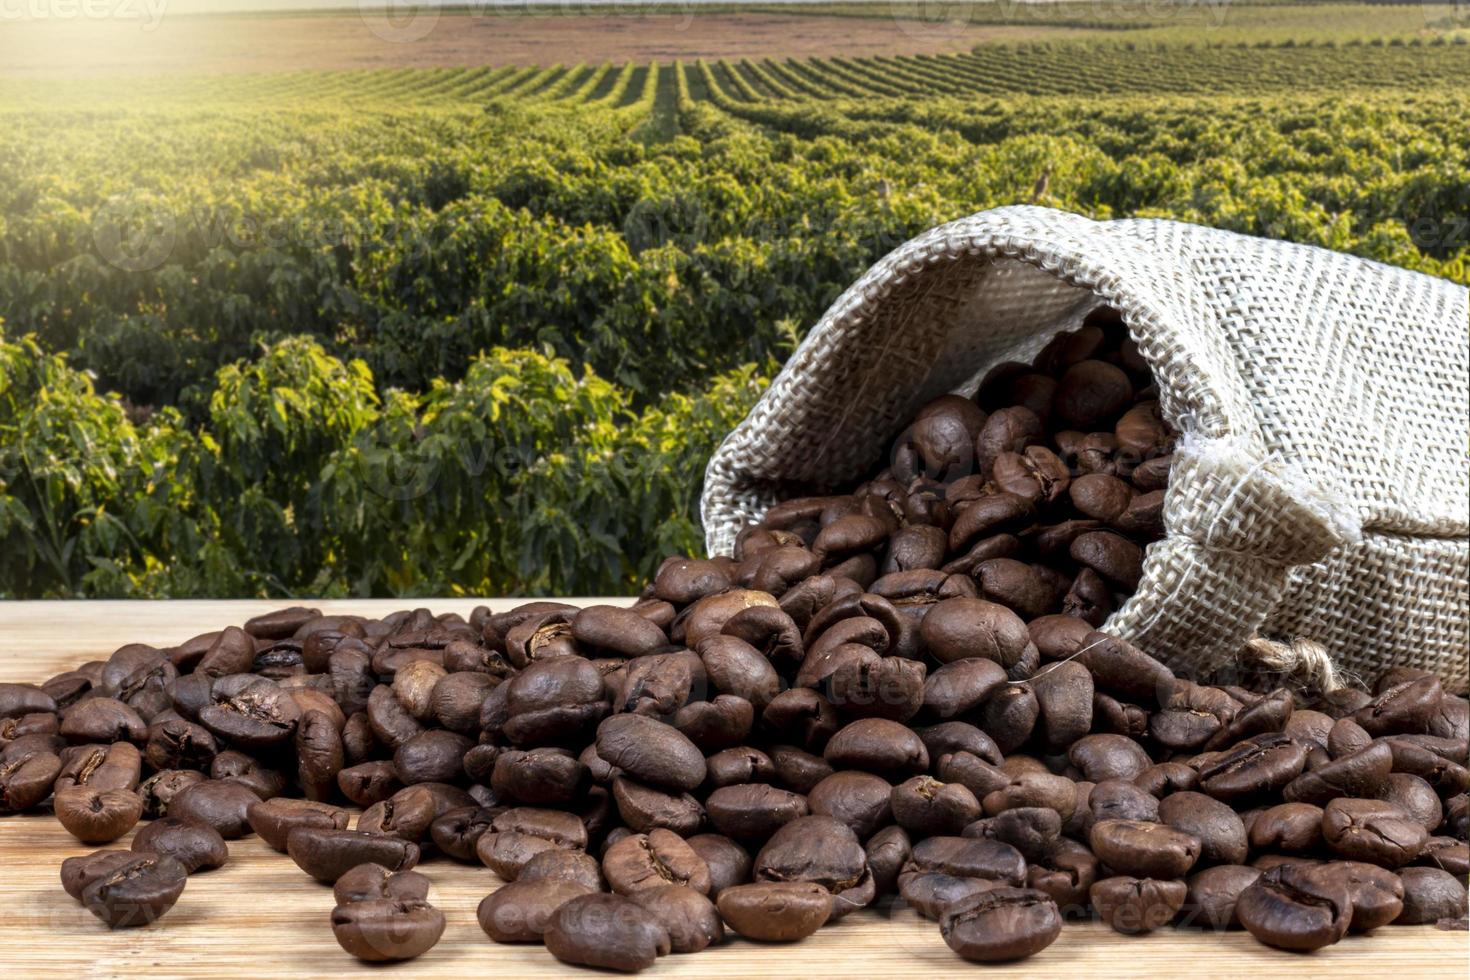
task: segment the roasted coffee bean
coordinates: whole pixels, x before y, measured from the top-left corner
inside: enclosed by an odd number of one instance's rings
[[[223,838],[211,827],[174,818],[156,820],[139,830],[134,837],[131,848],[135,853],[150,853],[177,859],[188,874],[222,867],[228,859],[228,849]]]
[[[287,836],[287,852],[295,863],[310,875],[320,881],[331,883],[356,866],[368,863],[380,864],[392,871],[410,870],[418,863],[420,849],[414,844],[397,838],[363,832],[306,826],[299,826],[290,830]]]
[[[1307,749],[1288,736],[1277,734],[1257,736],[1241,743],[1200,768],[1200,790],[1227,803],[1237,804],[1274,793],[1300,775],[1306,764]]]
[[[1386,785],[1378,795],[1381,800],[1399,807],[1406,814],[1430,832],[1438,828],[1443,820],[1443,805],[1433,787],[1421,777],[1407,773],[1391,773],[1387,778]]]
[[[215,829],[226,840],[238,839],[251,831],[248,816],[249,806],[261,801],[259,797],[245,784],[231,780],[211,779],[196,783],[184,789],[173,798],[168,807],[168,816],[207,825]]]
[[[976,820],[963,828],[962,836],[992,839],[1013,846],[1028,862],[1042,860],[1051,854],[1059,844],[1062,828],[1061,816],[1053,810],[1043,807],[1019,807],[1003,811],[995,816]]]
[[[960,783],[945,783],[923,774],[910,779],[892,789],[891,804],[894,820],[908,832],[921,836],[938,836],[959,834],[967,825],[980,818],[982,811],[981,804],[970,790]]]
[[[1243,864],[1248,856],[1249,845],[1244,823],[1232,808],[1204,794],[1188,791],[1167,795],[1159,802],[1158,813],[1160,821],[1175,829],[1200,839],[1200,861],[1213,864]]]
[[[87,855],[70,857],[63,860],[60,867],[60,877],[63,888],[71,897],[79,901],[86,886],[98,878],[131,863],[138,856],[133,851],[120,850],[99,850]]]
[[[612,782],[613,798],[619,814],[627,826],[636,833],[645,833],[655,828],[664,828],[686,837],[698,830],[705,818],[704,808],[695,797],[688,793],[676,793],[644,785],[633,780],[619,777]]]
[[[1007,675],[1004,669],[994,662],[983,658],[969,658],[944,664],[925,678],[922,709],[928,717],[942,721],[967,715],[982,705],[1007,682]]]
[[[162,770],[142,781],[136,790],[143,803],[143,819],[156,819],[167,816],[167,809],[173,798],[186,788],[207,778],[203,773],[192,770]]]
[[[340,876],[334,884],[333,893],[335,901],[339,905],[355,902],[387,899],[427,901],[431,881],[426,876],[414,871],[403,871],[395,872],[381,865],[371,863],[356,866]]]
[[[1076,806],[1077,794],[1077,784],[1063,776],[1057,776],[1050,773],[1031,771],[1013,776],[1007,785],[988,794],[981,800],[987,814],[992,815],[1017,807],[1045,807],[1055,810],[1065,822],[1070,819]]]
[[[226,750],[217,754],[209,767],[212,780],[228,782],[246,787],[260,800],[282,795],[288,786],[285,775],[279,771],[264,765],[256,758],[241,752]]]
[[[705,808],[711,826],[720,833],[738,840],[764,840],[776,832],[781,826],[807,814],[809,810],[808,800],[799,794],[760,783],[722,787],[713,791],[706,800]]]
[[[806,938],[816,932],[829,918],[832,908],[831,894],[819,884],[801,881],[762,881],[727,888],[719,893],[716,904],[721,917],[738,934],[748,939],[766,942],[791,942]]]
[[[62,713],[58,733],[71,744],[127,741],[141,745],[148,739],[148,728],[138,712],[128,705],[113,698],[95,697],[80,701]]]
[[[813,815],[800,818],[781,827],[755,856],[752,875],[756,881],[813,882],[825,888],[832,896],[831,918],[839,918],[871,902],[877,892],[866,862],[866,855],[855,833],[845,825],[829,817]]]
[[[1187,890],[1181,925],[1193,925],[1221,930],[1240,927],[1240,923],[1236,913],[1236,904],[1240,894],[1263,874],[1260,869],[1241,865],[1222,864],[1196,872],[1186,879]]]
[[[710,894],[716,896],[725,889],[748,881],[752,864],[751,858],[744,848],[729,838],[718,834],[699,834],[688,838],[686,842],[706,863],[709,869],[711,882]]]
[[[924,771],[929,765],[928,753],[921,739],[910,729],[894,721],[876,718],[866,718],[851,722],[832,736],[825,746],[823,756],[835,768],[860,770],[884,776],[904,776]]]
[[[1303,803],[1286,803],[1265,809],[1255,816],[1249,831],[1249,843],[1257,850],[1305,853],[1316,851],[1322,844],[1323,811],[1320,807]]]
[[[1356,712],[1354,718],[1371,736],[1426,732],[1443,696],[1442,686],[1438,678],[1429,676],[1393,686],[1379,694],[1373,701]]]
[[[890,825],[872,835],[864,845],[867,863],[874,882],[876,895],[881,896],[892,893],[896,886],[902,869],[911,856],[912,846],[908,834],[900,827]]]
[[[635,972],[652,965],[658,956],[667,955],[671,950],[671,936],[655,916],[639,904],[621,895],[597,893],[577,896],[559,906],[549,918],[544,933],[545,946],[557,959],[568,963],[629,972]]]
[[[491,785],[497,793],[505,798],[532,805],[560,805],[573,803],[580,797],[588,776],[587,768],[566,749],[543,747],[525,751],[508,749],[497,756],[492,770]]]
[[[671,952],[678,954],[694,953],[724,941],[724,925],[714,903],[704,894],[684,885],[669,884],[635,891],[631,896],[635,902],[650,912],[669,934]]]
[[[112,865],[89,879],[81,890],[80,899],[83,905],[110,928],[129,928],[149,925],[161,917],[178,901],[187,881],[187,874],[183,866],[174,858],[147,853],[132,853],[129,860]]]
[[[1309,951],[1338,942],[1348,929],[1352,914],[1350,893],[1344,880],[1321,867],[1302,867],[1285,864],[1270,869],[1239,894],[1236,903],[1236,915],[1241,924],[1260,942],[1283,949]]]
[[[1130,820],[1103,820],[1093,824],[1089,837],[1092,850],[1107,865],[1122,874],[1164,880],[1182,878],[1200,857],[1201,840],[1192,834],[1180,831],[1164,824]]]
[[[443,933],[446,923],[443,913],[422,900],[406,899],[374,899],[338,905],[331,913],[331,923],[334,936],[345,951],[356,958],[369,962],[390,962],[411,959],[425,953],[435,945]]]
[[[406,787],[387,800],[374,804],[357,818],[356,830],[388,836],[416,843],[421,842],[427,835],[431,824],[441,812],[440,800],[426,785]]]
[[[991,839],[948,836],[944,837],[930,837],[915,844],[906,870],[924,873],[941,873],[957,877],[981,879],[1013,885],[1023,882],[1026,876],[1026,864],[1019,851],[1007,844]]]
[[[1424,828],[1401,809],[1386,801],[1341,798],[1330,801],[1322,814],[1322,838],[1334,852],[1351,861],[1361,861],[1389,868],[1396,868],[1414,861],[1424,849],[1428,836]]]
[[[1378,796],[1387,786],[1393,763],[1392,751],[1386,742],[1374,742],[1350,753],[1333,755],[1332,761],[1304,773],[1283,787],[1282,794],[1287,801],[1310,803],[1320,806],[1339,796],[1370,798]]]
[[[142,814],[142,800],[135,792],[125,789],[98,790],[84,785],[77,785],[57,792],[54,802],[55,816],[65,830],[83,843],[98,844],[109,843],[124,835],[136,825]]]
[[[1400,879],[1392,872],[1374,865],[1341,860],[1323,865],[1323,873],[1340,878],[1346,885],[1352,907],[1350,930],[1356,932],[1370,931],[1394,921],[1403,909],[1404,887]]]
[[[430,838],[440,851],[459,861],[477,861],[476,848],[479,838],[488,831],[497,809],[475,805],[454,807],[441,813],[431,823],[429,829]]]
[[[1025,622],[1014,612],[1002,605],[977,598],[959,597],[936,603],[926,615],[920,627],[921,642],[931,655],[943,663],[979,657],[993,662],[1004,668],[1010,668],[1018,662],[1031,642]]]
[[[1151,765],[1151,760],[1145,750],[1136,742],[1124,736],[1115,734],[1094,734],[1084,736],[1072,744],[1068,751],[1068,758],[1082,773],[1087,780],[1097,782],[1114,779],[1132,780]]]
[[[636,834],[624,838],[609,847],[603,858],[603,873],[613,892],[629,894],[639,890],[671,884],[687,886],[702,894],[709,893],[711,882],[708,865],[681,837],[667,830],[657,828],[646,834]]]
[[[1091,902],[1100,918],[1116,931],[1125,934],[1147,933],[1168,924],[1184,905],[1188,891],[1186,883],[1180,880],[1141,879],[1125,876],[1117,876],[1098,881],[1092,885],[1089,894]]]
[[[482,929],[492,940],[502,943],[541,942],[548,924],[557,909],[571,899],[597,891],[577,882],[555,879],[536,879],[527,881],[518,880],[501,886],[481,901],[477,909],[477,919]]]
[[[883,778],[869,773],[849,770],[831,774],[813,787],[806,799],[812,813],[829,816],[846,825],[864,839],[892,821],[891,798],[894,787]]]
[[[581,851],[552,849],[538,853],[522,866],[516,881],[557,880],[570,881],[580,885],[589,891],[607,891],[607,883],[603,876],[601,867],[595,858]]]
[[[1002,886],[1002,884],[992,880],[957,876],[938,872],[923,872],[908,870],[899,872],[897,883],[900,895],[905,902],[924,918],[937,921],[948,907],[961,899]]]
[[[1061,931],[1062,920],[1055,902],[1043,892],[1026,888],[1001,887],[980,892],[958,900],[946,908],[940,920],[941,935],[952,950],[965,959],[980,962],[995,962],[1019,959],[1033,955],[1053,943]]]
[[[1396,924],[1412,925],[1436,923],[1443,919],[1462,919],[1467,913],[1467,891],[1464,882],[1454,875],[1439,868],[1421,867],[1400,868],[1398,874],[1403,890],[1402,911],[1395,920]]]

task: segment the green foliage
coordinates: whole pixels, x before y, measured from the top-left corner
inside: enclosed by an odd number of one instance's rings
[[[1333,248],[1470,283],[1470,129],[1463,125],[1469,53],[1459,33],[1378,46],[1306,33],[1297,38],[1213,35],[1169,45],[1140,27],[1121,41],[986,45],[969,54],[553,68],[445,69],[139,80],[125,89],[0,82],[0,304],[9,339],[0,334],[0,595],[589,594],[629,591],[665,551],[698,550],[697,499],[705,458],[755,401],[767,375],[837,295],[880,256],[928,227],[985,208],[1026,201],[1108,217],[1165,216]],[[1282,7],[1281,22],[1327,18]]]
[[[308,338],[285,338],[250,361],[222,367],[209,398],[209,422],[192,428],[170,408],[135,426],[119,397],[98,395],[89,377],[25,336],[0,347],[0,596],[588,594],[627,592],[670,550],[697,551],[701,540],[696,517],[703,462],[764,389],[767,380],[749,365],[718,377],[699,395],[672,394],[640,411],[627,391],[591,372],[534,351],[495,349],[474,358],[459,382],[437,382],[421,396],[393,390],[380,402],[368,369],[359,362],[343,363]]]

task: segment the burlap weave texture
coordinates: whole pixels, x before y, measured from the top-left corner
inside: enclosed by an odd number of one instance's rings
[[[740,528],[778,500],[860,478],[879,467],[892,436],[921,405],[943,392],[972,393],[986,370],[1002,360],[1028,359],[1048,338],[1102,303],[1117,307],[1156,375],[1163,415],[1183,434],[1165,506],[1166,538],[1148,549],[1141,586],[1105,626],[1186,672],[1217,674],[1234,663],[1250,637],[1319,640],[1342,673],[1368,679],[1393,664],[1432,668],[1462,688],[1470,671],[1470,475],[1470,293],[1453,283],[1324,250],[1162,220],[1097,221],[1045,208],[1011,206],[934,228],[881,260],[833,303],[747,418],[729,435],[708,464],[702,508],[709,552],[728,553]]]

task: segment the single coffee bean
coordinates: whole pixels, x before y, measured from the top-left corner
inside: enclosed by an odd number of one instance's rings
[[[755,856],[752,875],[756,881],[796,882],[803,881],[819,884],[829,892],[832,898],[831,918],[836,919],[870,903],[876,895],[876,887],[866,863],[866,854],[857,836],[850,828],[831,817],[813,815],[799,818],[781,827]]]
[[[286,852],[288,835],[295,827],[316,827],[326,829],[347,830],[351,818],[349,812],[326,803],[286,798],[274,798],[269,800],[256,800],[247,806],[246,815],[250,827],[268,846],[282,853]]]
[[[709,867],[711,884],[709,894],[717,897],[722,890],[749,881],[752,859],[746,850],[728,837],[717,834],[699,834],[688,838],[686,842]]]
[[[187,872],[175,858],[144,853],[134,853],[130,859],[98,875],[86,884],[80,895],[83,905],[110,928],[129,928],[149,925],[167,912],[178,901],[187,881]]]
[[[85,785],[76,785],[57,793],[54,800],[55,816],[66,831],[84,843],[101,844],[116,840],[133,828],[141,817],[143,804],[137,793],[124,789],[95,790]]]
[[[1262,873],[1260,869],[1242,865],[1222,864],[1196,872],[1186,879],[1187,891],[1181,925],[1193,925],[1221,930],[1241,927],[1236,912],[1236,903],[1241,892],[1254,883]]]
[[[980,962],[998,962],[1028,957],[1049,946],[1060,934],[1062,920],[1055,902],[1044,893],[1033,889],[1002,887],[977,893],[957,901],[946,908],[940,920],[941,935],[952,950],[965,959]]]
[[[705,894],[683,885],[670,884],[636,891],[630,897],[649,912],[669,932],[671,953],[680,954],[697,952],[724,941],[724,925],[714,904]]]
[[[619,814],[629,829],[636,833],[646,833],[655,828],[668,829],[681,836],[687,836],[697,831],[705,819],[705,812],[697,799],[688,793],[676,793],[644,785],[633,780],[620,777],[613,780],[613,797]]]
[[[1347,932],[1352,913],[1350,894],[1347,885],[1341,878],[1323,870],[1321,866],[1306,867],[1283,864],[1267,871],[1254,883],[1241,892],[1236,903],[1236,913],[1239,920],[1254,937],[1264,944],[1290,950],[1309,951],[1338,942]]]
[[[427,901],[430,884],[429,878],[415,871],[403,871],[395,872],[381,865],[370,863],[356,866],[340,876],[334,884],[333,895],[338,906],[354,902],[388,899]]]
[[[902,869],[911,856],[912,848],[909,836],[901,827],[888,826],[874,834],[868,839],[864,846],[867,863],[874,881],[876,894],[882,896],[892,893],[896,886]]]
[[[760,783],[724,787],[714,790],[706,800],[706,811],[711,826],[720,833],[737,840],[765,840],[790,821],[806,815],[809,811],[807,799],[799,794]]]
[[[1323,866],[1323,873],[1339,877],[1346,886],[1352,905],[1352,917],[1349,925],[1350,931],[1359,932],[1369,931],[1392,922],[1399,916],[1403,909],[1404,887],[1399,877],[1392,872],[1374,865],[1349,861],[1334,861]]]
[[[545,947],[558,959],[568,963],[629,972],[635,972],[652,965],[659,956],[667,955],[671,950],[671,939],[667,930],[654,915],[637,903],[621,895],[597,893],[575,897],[559,906],[551,915],[544,932]]]
[[[1152,761],[1142,747],[1136,742],[1124,736],[1115,734],[1094,734],[1084,736],[1072,744],[1068,751],[1068,759],[1082,772],[1085,779],[1095,782],[1113,779],[1132,780],[1150,766]]]
[[[1414,861],[1424,849],[1428,835],[1422,826],[1393,804],[1382,801],[1341,798],[1329,802],[1322,816],[1322,836],[1332,850],[1347,859],[1396,868]]]
[[[226,840],[238,839],[251,831],[248,816],[249,807],[261,800],[245,783],[227,779],[211,779],[189,786],[172,799],[169,805],[169,815],[186,821],[200,823],[213,827]]]
[[[228,859],[228,848],[223,838],[211,827],[174,818],[163,818],[150,823],[135,834],[131,847],[133,852],[172,857],[178,860],[188,874],[215,869],[224,865]]]
[[[60,877],[63,888],[71,897],[80,901],[83,890],[94,880],[133,861],[137,855],[131,850],[97,850],[88,855],[65,858],[60,867]]]
[[[1465,917],[1467,908],[1467,890],[1463,881],[1448,872],[1438,868],[1424,867],[1407,867],[1398,871],[1403,890],[1403,908],[1399,916],[1394,920],[1396,924],[1413,925],[1436,923],[1442,919],[1453,919]]]
[[[1043,807],[1019,807],[1003,811],[995,816],[976,820],[963,828],[962,837],[981,837],[997,841],[1016,848],[1028,862],[1045,859],[1058,845],[1062,830],[1062,820],[1056,811]]]
[[[1122,874],[1164,880],[1182,878],[1200,857],[1201,840],[1192,834],[1182,832],[1164,824],[1129,820],[1106,820],[1093,824],[1089,839],[1093,851],[1106,864]]]
[[[1226,751],[1200,769],[1200,790],[1215,798],[1234,805],[1273,794],[1300,775],[1306,765],[1307,749],[1288,736],[1276,734],[1253,737]]]
[[[1250,845],[1258,850],[1297,853],[1315,852],[1322,845],[1323,810],[1319,807],[1304,803],[1286,803],[1265,809],[1257,814],[1251,825],[1249,836]]]
[[[620,894],[630,894],[640,890],[671,884],[685,885],[702,894],[709,893],[711,882],[708,865],[681,837],[667,830],[657,828],[646,834],[637,834],[626,837],[609,847],[603,859],[603,873],[612,890]]]
[[[599,725],[596,744],[599,756],[641,782],[674,791],[688,791],[703,783],[706,773],[704,756],[690,740],[676,729],[655,720],[638,715],[622,714],[608,718]]]
[[[356,958],[369,962],[387,962],[407,960],[421,955],[434,946],[442,935],[446,924],[444,914],[426,902],[412,899],[375,899],[339,905],[331,912],[331,923],[334,936],[345,951]]]
[[[1198,838],[1201,842],[1200,861],[1213,864],[1243,864],[1247,857],[1249,846],[1244,823],[1232,808],[1204,794],[1186,791],[1167,795],[1159,802],[1158,813],[1161,821],[1177,830]]]
[[[791,942],[806,938],[816,932],[829,918],[832,908],[831,894],[819,884],[801,881],[762,881],[727,888],[719,893],[716,904],[720,915],[736,933],[748,939],[766,942]]]
[[[906,870],[921,872],[935,872],[966,878],[983,879],[1016,886],[1026,878],[1026,863],[1019,851],[1007,844],[991,839],[948,836],[927,838],[915,844]]]
[[[891,805],[895,821],[906,830],[919,836],[955,835],[982,815],[981,804],[970,790],[960,783],[945,783],[928,776],[915,776],[892,789]]]
[[[287,837],[287,852],[300,868],[317,880],[332,883],[352,868],[365,863],[376,863],[395,871],[409,870],[418,863],[420,849],[414,844],[397,838],[355,831],[299,826],[290,830]]]
[[[189,786],[202,781],[206,778],[203,773],[191,770],[163,770],[152,775],[139,784],[137,792],[143,802],[143,818],[148,819],[158,819],[167,815],[167,809],[173,798]]]
[[[477,919],[482,929],[492,940],[502,943],[541,942],[552,915],[563,905],[574,898],[597,891],[577,882],[561,879],[516,880],[501,886],[481,901],[477,909]]]
[[[1184,905],[1188,890],[1186,883],[1181,880],[1140,879],[1126,876],[1118,876],[1097,881],[1090,889],[1090,899],[1100,918],[1116,931],[1125,934],[1148,933],[1169,923]]]
[[[883,776],[910,775],[927,769],[929,762],[928,753],[921,739],[909,728],[896,722],[879,718],[864,718],[850,723],[833,735],[823,752],[824,758],[836,768],[861,770]]]
[[[908,869],[898,874],[897,883],[900,895],[907,904],[923,917],[937,922],[949,906],[962,899],[981,892],[1004,886],[1002,882],[987,879],[963,877],[937,872],[923,872]]]
[[[935,604],[926,615],[920,628],[920,640],[930,654],[943,663],[979,657],[1007,668],[1015,665],[1031,642],[1024,620],[1003,605],[976,598],[957,597]]]

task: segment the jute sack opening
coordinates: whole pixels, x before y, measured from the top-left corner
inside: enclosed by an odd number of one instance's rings
[[[1045,208],[1010,206],[934,228],[883,258],[834,302],[745,420],[726,438],[708,464],[701,508],[710,554],[729,554],[739,530],[779,500],[860,479],[882,465],[890,440],[921,405],[946,391],[972,395],[986,370],[1004,360],[1029,360],[1056,331],[1073,328],[1099,304],[1117,308],[1155,374],[1164,417],[1182,433],[1163,510],[1167,537],[1147,549],[1140,588],[1104,625],[1190,677],[1269,669],[1286,682],[1326,689],[1400,665],[1436,670],[1453,689],[1466,687],[1470,624],[1470,493],[1465,454],[1470,440],[1470,306],[1467,290],[1448,282],[1327,251],[1162,220],[1097,221]]]

